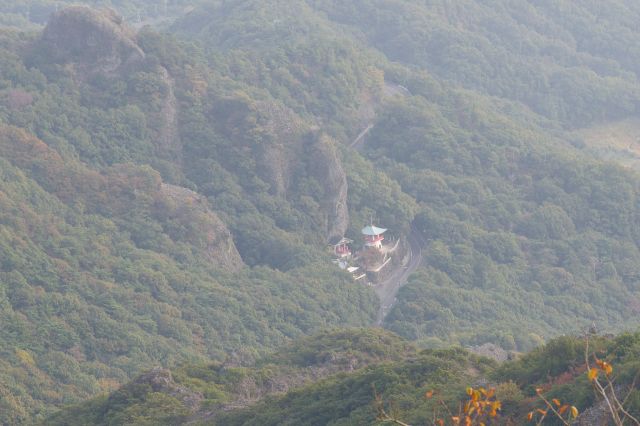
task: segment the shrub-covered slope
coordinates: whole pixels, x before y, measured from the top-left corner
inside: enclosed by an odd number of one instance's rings
[[[352,374],[358,376],[360,372],[380,363],[388,363],[419,359],[418,350],[408,342],[392,334],[379,329],[356,329],[332,331],[297,341],[273,354],[257,361],[253,367],[241,368],[231,364],[188,365],[172,372],[157,370],[143,375],[107,397],[100,398],[62,412],[49,420],[47,424],[73,424],[87,422],[95,424],[156,422],[160,424],[177,424],[187,421],[193,421],[197,423],[234,424],[240,421],[227,414],[243,407],[253,407],[258,411],[263,411],[288,391],[295,395],[317,388],[315,382],[327,377],[340,381]],[[323,424],[322,419],[337,415],[333,409],[323,412],[328,407],[322,397],[316,396],[317,406],[311,412],[294,414],[307,402],[289,406],[292,415],[303,424]],[[372,396],[370,385],[354,390],[358,395],[356,399],[370,410],[368,404]],[[339,392],[334,392],[336,399],[332,404],[342,398],[347,406],[355,406],[349,398],[345,398],[346,388]],[[264,412],[271,422],[284,421],[284,416],[273,417]],[[164,377],[168,383],[161,388],[156,383],[159,377]],[[461,357],[449,365],[457,365],[462,361]],[[256,418],[257,424],[266,420]],[[365,417],[370,418],[371,413],[365,412]],[[443,365],[427,367],[437,369]]]
[[[563,336],[517,359],[498,364],[458,349],[418,351],[407,342],[392,335],[378,332],[353,330],[324,334],[313,340],[314,355],[309,356],[306,340],[259,362],[255,367],[244,369],[218,365],[188,366],[175,371],[172,377],[168,371],[148,372],[112,394],[63,411],[50,419],[47,425],[80,424],[84,421],[94,424],[148,424],[265,425],[327,425],[376,424],[375,394],[381,397],[390,413],[408,424],[425,424],[433,421],[433,416],[449,418],[441,403],[446,404],[454,415],[458,412],[458,403],[467,399],[467,386],[493,388],[502,408],[494,424],[525,424],[528,411],[546,408],[536,393],[539,388],[549,400],[555,398],[575,406],[582,415],[578,424],[590,424],[591,419],[606,415],[588,381],[585,363],[585,339]],[[627,397],[626,408],[635,417],[640,410],[637,388],[628,389],[637,374],[640,336],[636,333],[610,338],[590,336],[590,351],[613,365],[618,395]],[[350,368],[344,369],[344,360],[349,360]],[[317,353],[332,354],[319,359]],[[283,372],[289,380],[282,382]],[[312,375],[315,383],[307,382]],[[165,378],[160,386],[158,378]]]
[[[68,159],[64,162],[43,143],[19,130],[4,127],[1,131],[3,160],[1,198],[2,306],[2,352],[3,402],[3,421],[26,419],[28,412],[37,413],[50,406],[72,401],[109,389],[150,364],[172,365],[177,360],[217,358],[223,360],[233,349],[250,357],[254,350],[276,346],[291,337],[331,324],[368,324],[375,310],[375,299],[330,266],[319,263],[285,274],[265,268],[250,270],[244,268],[226,227],[199,197],[162,183],[153,169],[129,165],[113,166],[98,174]]]

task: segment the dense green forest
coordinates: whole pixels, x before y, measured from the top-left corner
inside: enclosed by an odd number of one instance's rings
[[[495,388],[496,397],[502,404],[501,414],[493,424],[526,424],[527,412],[545,407],[535,391],[542,388],[547,398],[570,402],[581,412],[586,411],[596,400],[588,381],[584,365],[585,343],[584,338],[560,337],[520,358],[502,363],[476,356],[460,348],[419,350],[411,344],[387,332],[370,330],[332,331],[292,345],[246,368],[214,364],[188,365],[174,371],[157,371],[145,374],[113,393],[67,409],[48,420],[47,425],[106,424],[163,424],[240,425],[355,425],[376,424],[376,412],[373,403],[376,394],[397,411],[397,417],[410,424],[431,424],[434,412],[442,411],[440,404],[444,401],[455,414],[458,402],[465,400],[467,386],[480,386]],[[639,367],[640,334],[624,334],[614,338],[590,337],[590,349],[614,365],[618,388],[625,388],[632,383]],[[636,389],[627,395],[627,410],[636,417],[640,412],[640,393]],[[313,384],[304,379],[315,371],[323,371]],[[435,394],[437,398],[424,398],[427,392]],[[159,385],[159,377],[166,379]],[[274,392],[274,384],[281,386]]]
[[[562,330],[574,330],[596,320],[605,327],[637,323],[637,206],[638,180],[634,172],[593,160],[577,141],[565,136],[562,130],[605,120],[635,115],[638,102],[638,86],[634,68],[626,56],[615,59],[591,46],[598,30],[595,26],[574,24],[562,28],[553,23],[558,10],[550,6],[529,6],[528,22],[518,8],[485,8],[471,1],[468,8],[397,1],[372,2],[274,2],[269,8],[250,2],[211,5],[180,20],[172,27],[178,34],[204,41],[217,69],[231,77],[264,87],[304,116],[323,117],[334,137],[344,141],[354,135],[352,119],[364,126],[368,119],[364,105],[374,103],[374,126],[362,153],[417,202],[415,226],[428,239],[426,270],[401,291],[398,304],[388,317],[388,328],[430,346],[495,342],[509,349],[529,349]],[[603,27],[624,27],[627,15],[639,12],[631,6],[625,12],[605,15]],[[297,70],[318,62],[327,64],[313,72],[283,73],[272,65],[275,57],[283,57],[288,69]],[[318,96],[300,103],[297,96],[300,85],[323,97],[334,109],[317,109]],[[378,87],[360,83],[359,70],[381,70],[383,82],[369,72]],[[300,51],[317,55],[339,42],[339,50],[323,60],[300,57]],[[351,185],[362,174],[349,172],[358,154],[347,151],[344,160]],[[598,7],[584,6],[571,14],[587,18],[600,12]],[[515,22],[522,34],[518,37],[498,36],[500,31],[514,30]],[[233,58],[233,68],[219,65],[220,57]],[[358,96],[360,92],[360,109],[348,108]],[[519,51],[513,43],[532,45],[529,50]],[[350,95],[342,86],[362,89]],[[613,37],[611,47],[623,42]],[[551,61],[542,72],[537,66]],[[343,78],[336,81],[337,65]],[[344,56],[354,58],[344,66]],[[334,30],[322,39],[327,27]],[[402,94],[384,97],[388,91]],[[556,83],[567,79],[571,86]],[[591,29],[595,34],[579,33]]]
[[[640,308],[640,177],[632,170],[599,160],[571,130],[639,115],[638,55],[640,7],[628,1],[584,2],[460,2],[395,0],[349,1],[284,0],[83,2],[101,10],[45,1],[0,2],[0,295],[0,423],[38,422],[63,405],[113,390],[150,366],[253,364],[287,342],[336,326],[366,327],[374,322],[379,303],[372,289],[355,283],[331,264],[326,244],[342,234],[359,241],[359,229],[373,217],[396,238],[418,232],[425,241],[423,267],[410,278],[383,326],[426,349],[424,364],[457,372],[472,364],[480,370],[487,363],[448,346],[494,343],[508,350],[527,351],[560,334],[576,332],[595,321],[602,330],[617,332],[637,327]],[[229,399],[237,382],[222,382],[184,370],[174,370],[175,380],[190,380],[212,405]],[[354,379],[364,408],[370,401],[369,377]],[[357,404],[335,410],[342,417],[372,415]],[[372,125],[360,150],[348,148],[354,137]],[[408,372],[384,372],[415,386]],[[232,413],[228,421],[244,422],[244,413]],[[133,29],[142,21],[160,24]],[[169,400],[146,401],[159,407]],[[458,374],[460,387],[470,378]]]
[[[150,32],[138,35],[135,43],[113,15],[78,8],[63,11],[41,37],[6,32],[2,39],[3,88],[2,123],[2,331],[2,422],[24,421],[31,416],[41,417],[52,407],[108,390],[150,365],[200,359],[251,358],[290,339],[331,325],[370,325],[378,308],[375,295],[335,268],[324,251],[327,237],[345,227],[345,217],[330,218],[326,206],[335,196],[327,191],[347,185],[335,140],[312,127],[258,89],[245,86],[254,98],[201,64],[188,52],[196,50]],[[258,177],[254,165],[270,155],[276,168],[291,148],[305,154],[315,167],[295,166],[281,182],[282,170],[263,170]],[[94,50],[79,44],[86,24],[98,28]],[[397,183],[380,202],[390,203],[403,196]],[[373,176],[364,175],[361,197],[366,198]],[[291,147],[279,148],[281,135],[290,139]],[[286,127],[276,120],[282,116],[293,120]],[[198,84],[205,86],[205,93],[198,94]],[[333,177],[334,186],[325,184]]]

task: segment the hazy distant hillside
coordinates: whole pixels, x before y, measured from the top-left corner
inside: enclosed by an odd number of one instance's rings
[[[110,8],[116,10],[133,25],[152,24],[166,24],[190,10],[196,5],[200,4],[203,0],[160,0],[156,1],[144,0],[93,0],[83,1],[61,0],[0,0],[0,27],[18,28],[22,29],[30,27],[35,28],[45,25],[50,16],[57,11],[66,7],[79,4],[84,4],[96,8]]]
[[[638,74],[640,66],[637,59],[640,48],[635,41],[640,35],[636,22],[640,17],[640,7],[637,2],[620,0],[600,2],[548,1],[539,2],[523,0],[511,2],[498,1],[484,2],[470,0],[461,2],[434,1],[420,2],[405,0],[310,1],[311,5],[327,14],[329,18],[345,26],[383,52],[392,60],[426,69],[437,77],[490,95],[520,101],[538,114],[561,121],[564,126],[589,124],[593,121],[619,117],[636,112],[639,104]]]
[[[374,323],[379,304],[372,288],[355,283],[330,262],[327,241],[344,235],[361,242],[360,229],[373,218],[395,238],[418,232],[424,243],[422,267],[402,290],[383,326],[427,348],[494,343],[508,350],[530,350],[551,337],[580,330],[594,322],[603,330],[615,332],[637,326],[640,309],[640,176],[591,154],[571,130],[636,117],[640,96],[637,29],[640,12],[632,2],[501,2],[422,2],[406,0],[345,1],[239,0],[206,3],[190,12],[177,12],[187,3],[167,2],[168,12],[178,19],[164,31],[131,28],[132,12],[144,6],[148,17],[160,16],[157,2],[124,2],[119,13],[76,6],[55,12],[46,27],[29,32],[0,32],[0,316],[0,409],[0,423],[41,419],[61,405],[114,389],[150,366],[170,367],[188,361],[248,364],[288,342],[333,326],[367,326]],[[25,16],[17,5],[50,7],[48,2],[5,2],[0,10]],[[371,127],[358,151],[349,147],[356,135]],[[21,28],[20,19],[4,14]]]

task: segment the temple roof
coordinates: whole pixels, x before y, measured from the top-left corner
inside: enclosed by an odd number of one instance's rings
[[[386,229],[377,227],[372,225],[368,225],[361,230],[362,234],[367,235],[373,236],[382,234],[388,230]]]
[[[343,237],[333,237],[330,241],[330,245],[336,246],[346,244],[350,244],[354,242],[353,240]]]

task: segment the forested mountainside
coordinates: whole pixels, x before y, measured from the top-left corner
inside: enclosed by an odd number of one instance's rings
[[[364,326],[373,322],[377,308],[376,295],[336,269],[324,251],[329,236],[343,232],[349,212],[327,208],[347,184],[335,141],[321,131],[312,129],[287,108],[266,96],[253,98],[238,92],[237,85],[204,68],[202,78],[190,80],[186,73],[201,71],[185,50],[153,33],[135,35],[113,15],[75,7],[58,13],[43,33],[27,37],[7,32],[2,37],[3,97],[0,153],[2,157],[2,330],[2,417],[0,423],[12,423],[40,417],[52,407],[108,390],[150,365],[200,359],[251,358],[292,338],[329,326],[348,324]],[[379,201],[394,204],[394,197],[406,197],[395,183]],[[367,172],[360,197],[366,198],[374,175]],[[313,166],[287,160],[295,151]],[[163,66],[160,58],[167,50],[176,52]],[[255,174],[255,163],[274,167]],[[205,92],[198,94],[196,86],[203,83]]]
[[[587,378],[584,355],[586,341],[582,338],[564,337],[558,338],[522,357],[499,364],[492,360],[474,355],[460,348],[422,350],[390,333],[379,330],[345,330],[325,333],[289,346],[249,367],[241,368],[214,363],[184,366],[172,372],[158,369],[144,374],[116,391],[54,415],[45,425],[111,424],[200,425],[355,425],[385,424],[376,422],[375,395],[382,399],[388,411],[395,410],[397,418],[407,424],[435,424],[432,419],[450,417],[441,404],[446,404],[455,416],[459,402],[467,400],[466,389],[471,386],[495,390],[495,399],[501,403],[500,413],[491,424],[527,424],[527,413],[547,408],[536,393],[544,392],[546,398],[572,404],[579,412],[576,425],[592,425],[594,419],[602,419],[606,410],[598,405]],[[640,411],[639,390],[626,391],[637,373],[640,353],[640,334],[623,334],[615,338],[590,337],[589,348],[615,367],[616,387],[625,390],[628,412],[636,417]]]
[[[178,20],[172,28],[179,36],[199,39],[216,69],[233,79],[262,86],[304,117],[313,117],[339,140],[347,141],[370,122],[374,124],[360,153],[399,185],[416,202],[414,228],[427,239],[425,272],[401,291],[398,303],[387,319],[388,328],[430,346],[452,343],[477,344],[492,340],[508,348],[529,349],[552,335],[594,320],[631,325],[637,313],[637,176],[633,172],[594,160],[580,142],[563,131],[599,121],[635,115],[638,103],[636,75],[625,54],[616,61],[593,47],[599,26],[585,25],[558,26],[556,7],[519,2],[529,21],[518,15],[518,8],[485,8],[473,1],[463,7],[405,1],[357,2],[272,2],[268,5],[249,1],[209,5]],[[566,4],[566,15],[590,17],[599,13],[598,6]],[[631,5],[624,13],[604,14],[602,26],[623,27],[625,16],[638,12]],[[357,189],[359,174],[349,172],[359,156],[351,150],[343,158],[351,189]],[[401,54],[415,32],[422,39],[411,54]],[[494,33],[504,26],[520,30],[518,37],[499,36]],[[557,84],[573,72],[577,76],[572,87]],[[514,43],[527,44],[531,51],[518,52]],[[302,87],[316,96],[299,97]],[[382,216],[395,208],[373,209]],[[479,56],[486,57],[484,69],[477,64]],[[518,76],[501,78],[499,70]],[[318,100],[334,109],[319,109]],[[357,195],[349,195],[350,202],[361,202]],[[555,46],[568,53],[553,55]],[[499,317],[499,321],[488,323],[482,319]],[[623,41],[611,38],[612,48]],[[463,77],[464,72],[474,76],[474,81]],[[446,73],[442,70],[443,63],[451,64]],[[546,63],[544,73],[535,67]],[[393,219],[381,216],[381,224]],[[385,34],[370,34],[376,28]]]
[[[630,2],[478,2],[361,1],[239,0],[195,3],[167,2],[171,25],[163,30],[130,26],[132,9],[153,8],[156,2],[132,1],[111,4],[117,11],[74,6],[49,14],[46,27],[29,30],[4,29],[0,33],[0,316],[0,424],[42,420],[59,407],[114,389],[149,367],[206,362],[249,365],[290,341],[335,326],[371,326],[379,305],[372,289],[354,282],[330,263],[327,241],[345,235],[359,242],[361,228],[373,218],[398,238],[417,232],[425,242],[423,266],[401,291],[383,326],[427,348],[494,343],[508,350],[530,350],[555,335],[574,332],[593,322],[609,332],[637,327],[640,308],[639,175],[633,170],[599,160],[573,130],[622,119],[637,120],[640,90],[637,77],[638,7]],[[3,17],[28,15],[10,5],[64,6],[64,2],[0,2]],[[359,150],[349,147],[356,135],[371,126]]]

